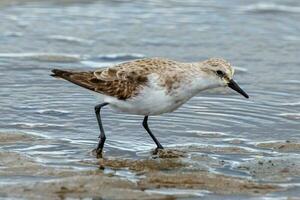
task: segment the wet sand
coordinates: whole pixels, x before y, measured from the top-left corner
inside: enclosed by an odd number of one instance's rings
[[[260,143],[256,146],[260,147],[270,149],[281,152],[300,152],[300,143],[298,142],[291,141],[287,140],[288,141],[279,141],[264,143]]]
[[[224,163],[215,161],[207,156],[191,156],[189,152],[198,151],[236,153],[250,153],[246,149],[222,147],[214,147],[210,146],[202,147],[189,146],[181,149],[168,149],[159,151],[157,155],[151,155],[150,153],[148,158],[129,158],[125,159],[107,156],[102,159],[92,159],[82,160],[78,163],[91,167],[88,169],[83,169],[79,170],[72,167],[56,167],[44,165],[38,162],[33,158],[21,153],[14,152],[7,150],[1,150],[0,155],[0,186],[0,197],[18,197],[34,199],[63,199],[68,197],[73,198],[89,198],[120,199],[170,199],[190,197],[196,195],[192,193],[179,193],[186,190],[207,192],[214,194],[245,196],[262,196],[276,192],[286,191],[288,188],[280,186],[280,184],[263,182],[243,177],[225,175],[211,171],[207,166],[222,167]],[[266,159],[262,158],[246,162],[236,168],[246,171],[253,177],[281,181],[292,176],[300,176],[299,167],[300,163],[287,158],[277,159]],[[1,145],[8,145],[12,143],[30,143],[39,141],[43,143],[43,139],[31,135],[12,133],[0,133]],[[133,178],[131,179],[125,176],[118,175],[125,171],[130,172]],[[297,150],[297,145],[290,145],[289,149]],[[274,148],[271,145],[259,144],[266,148]],[[178,192],[171,194],[165,192],[171,189]],[[277,142],[273,145],[277,147]]]
[[[214,174],[208,171],[199,171],[195,170],[183,172],[184,166],[177,158],[167,159],[162,159],[158,158],[154,159],[136,160],[113,160],[115,159],[100,160],[101,166],[115,170],[128,169],[137,174],[137,181],[131,181],[117,176],[113,173],[106,173],[95,166],[94,170],[75,171],[71,169],[59,169],[40,165],[20,154],[9,152],[1,152],[0,156],[2,164],[0,174],[1,177],[13,178],[19,176],[23,176],[23,181],[17,183],[13,182],[6,184],[1,184],[0,192],[1,196],[10,197],[23,197],[34,199],[38,199],[42,197],[45,199],[58,199],[68,197],[78,198],[93,197],[99,197],[111,199],[172,199],[177,196],[170,195],[154,194],[156,193],[147,191],[160,188],[191,189],[208,190],[215,193],[224,194],[243,194],[252,195],[263,194],[271,192],[280,191],[279,187],[268,184],[260,184],[250,181],[238,178]]]

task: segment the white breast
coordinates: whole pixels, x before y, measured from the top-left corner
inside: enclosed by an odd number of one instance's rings
[[[166,88],[159,85],[156,76],[150,76],[148,80],[149,80],[148,84],[140,91],[138,95],[132,98],[125,100],[120,100],[116,98],[108,96],[103,96],[103,101],[109,103],[112,109],[126,113],[141,115],[156,115],[168,112],[171,112],[180,106],[183,102],[179,101],[173,96],[167,94]]]
[[[157,115],[174,111],[184,103],[203,89],[207,89],[208,82],[204,80],[196,80],[184,82],[175,90],[171,92],[167,92],[167,88],[163,87],[159,84],[158,77],[157,75],[152,75],[148,77],[149,83],[140,91],[138,95],[132,98],[125,100],[120,100],[114,97],[104,96],[103,100],[111,105],[112,109],[126,113],[141,115]]]

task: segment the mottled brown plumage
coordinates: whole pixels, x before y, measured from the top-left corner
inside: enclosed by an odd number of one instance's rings
[[[140,86],[144,84],[146,84],[147,80],[145,77],[139,77],[138,79],[130,81],[126,80],[118,79],[107,80],[103,80],[94,75],[94,72],[90,71],[91,72],[80,72],[66,71],[55,69],[51,71],[55,74],[52,76],[62,78],[80,86],[99,93],[106,95],[115,97],[121,100],[125,100],[135,95],[138,91]],[[99,71],[96,72],[100,73]]]
[[[160,76],[164,76],[160,78],[160,85],[167,88],[169,92],[173,87],[178,87],[179,83],[175,84],[180,80],[180,72],[178,75],[178,69],[172,73],[172,68],[176,68],[178,63],[174,61],[166,59],[153,58],[151,59],[143,59],[122,63],[111,67],[100,69],[93,71],[83,72],[67,71],[56,69],[52,70],[53,74],[52,76],[62,78],[80,86],[99,93],[110,96],[115,97],[121,100],[125,100],[134,96],[138,94],[141,88],[146,85],[148,81],[148,74],[155,73]],[[169,73],[169,77],[165,77],[165,73],[160,73],[167,70]]]

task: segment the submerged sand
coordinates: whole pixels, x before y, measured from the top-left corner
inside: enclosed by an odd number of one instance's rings
[[[256,146],[260,147],[270,149],[281,152],[300,152],[300,143],[298,142],[291,141],[287,140],[288,141],[278,141],[272,142],[260,143]]]
[[[271,182],[261,182],[259,178],[275,179],[272,174],[276,173],[276,180],[284,180],[289,177],[294,176],[300,176],[299,167],[300,163],[291,159],[283,158],[270,159],[259,158],[255,160],[245,162],[241,165],[237,166],[236,169],[244,171],[259,179],[248,178],[240,176],[230,176],[214,172],[209,169],[212,167],[216,168],[225,166],[226,163],[203,154],[199,155],[191,155],[190,152],[202,151],[221,152],[228,154],[232,153],[249,154],[251,152],[244,148],[238,147],[189,146],[175,149],[167,149],[159,152],[154,156],[149,154],[149,157],[137,159],[132,158],[123,159],[106,156],[102,159],[84,160],[78,162],[92,167],[90,169],[80,170],[70,167],[56,167],[44,165],[38,162],[33,158],[19,152],[14,152],[7,150],[1,149],[0,154],[0,179],[1,177],[0,197],[9,197],[35,199],[93,198],[114,199],[175,199],[178,197],[185,197],[194,196],[194,193],[163,193],[158,191],[171,189],[181,191],[191,190],[192,191],[207,191],[212,194],[231,195],[262,196],[276,192],[283,191],[287,189],[278,184]],[[10,136],[0,133],[1,145],[10,144],[12,141],[17,142],[29,143],[36,140],[35,136],[29,136],[10,132]],[[126,170],[130,172],[134,178],[130,179],[125,176],[119,176],[117,172]]]
[[[138,173],[141,177],[136,181],[130,181],[120,177],[116,176],[112,173],[106,174],[100,169],[84,171],[76,171],[69,169],[59,169],[40,165],[31,160],[16,153],[10,152],[0,152],[2,166],[0,172],[0,176],[10,177],[19,176],[24,176],[24,182],[4,185],[0,188],[0,194],[3,196],[20,197],[24,197],[32,199],[59,199],[63,197],[83,198],[88,197],[99,197],[111,199],[172,199],[176,196],[150,193],[146,191],[158,188],[170,188],[207,190],[222,194],[255,194],[260,193],[262,194],[270,192],[279,191],[279,187],[268,184],[260,184],[250,181],[237,178],[214,174],[208,171],[189,171],[185,172],[181,170],[188,166],[174,158],[168,158],[164,159],[158,158],[154,159],[132,160],[124,159],[126,160],[105,159],[98,161],[101,165],[115,170],[128,169]],[[42,181],[26,181],[26,176],[42,178],[47,179]]]

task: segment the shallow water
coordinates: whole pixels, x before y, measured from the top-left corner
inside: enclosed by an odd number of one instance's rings
[[[149,118],[149,125],[164,147],[190,152],[187,159],[194,165],[201,163],[191,159],[204,154],[216,162],[225,162],[225,165],[216,165],[212,162],[208,162],[207,169],[214,173],[243,177],[253,180],[279,184],[290,184],[290,196],[300,196],[296,186],[300,183],[298,174],[274,180],[265,173],[255,174],[242,167],[261,158],[293,161],[299,159],[299,148],[294,147],[285,152],[275,144],[288,140],[294,144],[299,143],[300,137],[300,78],[299,59],[300,45],[300,4],[297,0],[281,1],[230,1],[222,2],[214,0],[201,2],[195,1],[140,1],[54,1],[1,1],[0,6],[0,97],[0,134],[13,133],[21,133],[39,136],[34,143],[6,143],[0,146],[0,150],[9,150],[28,156],[43,165],[58,167],[70,167],[78,170],[96,167],[92,165],[82,164],[82,160],[94,160],[90,152],[96,145],[99,132],[93,110],[97,101],[92,93],[66,82],[55,79],[49,76],[51,68],[78,69],[93,69],[137,58],[159,56],[185,61],[195,61],[213,57],[224,57],[237,67],[236,79],[250,96],[249,101],[228,90],[218,90],[199,94],[174,113]],[[118,158],[141,159],[147,157],[154,148],[154,144],[141,125],[142,117],[115,113],[108,109],[103,109],[103,121],[107,136],[105,155]],[[269,198],[278,198],[289,195],[289,192],[277,192]],[[128,171],[117,171],[120,175],[131,178],[132,174]],[[203,192],[202,195],[217,199],[219,195]],[[258,143],[273,142],[275,146],[258,145]],[[4,183],[8,180],[1,177],[0,182]]]

